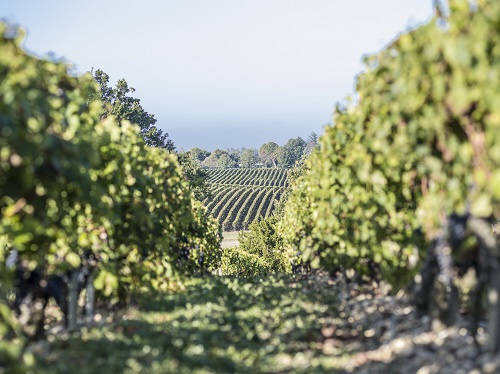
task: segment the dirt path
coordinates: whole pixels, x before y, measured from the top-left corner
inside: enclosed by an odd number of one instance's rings
[[[221,244],[222,248],[229,248],[233,247],[238,246],[239,243],[238,238],[240,231],[232,231],[230,232],[223,232],[223,239]]]
[[[445,328],[436,325],[428,332],[429,321],[418,318],[403,296],[386,296],[378,289],[355,287],[352,291],[324,276],[302,278],[272,277],[259,281],[212,277],[192,280],[185,292],[145,298],[118,323],[86,331],[72,338],[52,337],[50,346],[38,355],[46,373],[259,373],[361,372],[366,373],[466,373],[481,365],[484,371],[492,368],[491,363],[485,364],[484,357],[476,358],[471,338],[463,327]]]

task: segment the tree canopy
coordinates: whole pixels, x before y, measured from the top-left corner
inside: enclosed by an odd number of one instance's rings
[[[210,154],[203,162],[203,166],[210,167],[229,168],[233,168],[238,167],[238,163],[234,160],[227,151],[223,150],[217,149]]]
[[[277,154],[276,153],[279,148],[278,144],[274,142],[267,142],[262,145],[259,150],[259,155],[261,159],[266,165],[271,166],[276,166],[276,158]]]
[[[98,69],[92,74],[99,87],[98,95],[103,104],[102,118],[113,116],[118,120],[127,120],[138,125],[142,136],[147,145],[173,151],[175,148],[173,141],[169,138],[168,134],[164,132],[155,125],[157,121],[154,115],[147,112],[142,107],[139,99],[129,95],[136,90],[129,85],[125,79],[119,79],[114,88],[109,85],[110,77],[103,70]]]
[[[240,161],[242,167],[249,168],[256,167],[259,161],[258,154],[256,150],[254,149],[244,149],[241,153]]]
[[[200,148],[196,147],[191,149],[187,152],[191,158],[200,162],[204,161],[210,154],[210,152]]]

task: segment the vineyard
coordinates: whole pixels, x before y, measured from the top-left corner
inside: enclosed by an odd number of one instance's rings
[[[435,15],[429,22],[397,36],[389,46],[365,59],[365,71],[356,78],[356,96],[336,105],[331,125],[326,125],[318,146],[291,168],[203,168],[150,139],[156,133],[118,116],[128,99],[137,108],[140,102],[120,94],[116,100],[106,101],[110,93],[89,74],[74,76],[63,62],[42,60],[23,51],[23,32],[0,21],[0,373],[263,373],[500,373],[500,47],[500,2],[491,0],[450,0],[448,8],[435,0]],[[238,231],[238,246],[221,246],[222,231]],[[273,161],[292,155],[277,147],[264,155]]]
[[[258,218],[267,218],[276,206],[288,184],[288,173],[286,169],[268,168],[248,168],[228,169],[208,169],[211,197],[205,200],[205,204],[209,212],[221,223],[223,230],[227,231],[247,229],[250,224]]]

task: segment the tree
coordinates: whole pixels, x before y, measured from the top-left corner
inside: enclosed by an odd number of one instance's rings
[[[125,79],[120,79],[117,83],[115,88],[109,86],[109,77],[103,70],[99,69],[92,74],[99,87],[98,97],[103,103],[103,112],[100,118],[105,118],[109,116],[114,116],[118,121],[127,120],[140,126],[142,136],[147,145],[166,149],[172,152],[175,148],[173,141],[169,139],[168,134],[156,127],[156,119],[154,115],[149,113],[144,110],[140,103],[140,99],[130,96],[130,93],[136,92],[134,88],[129,86]]]
[[[284,147],[286,149],[287,159],[287,167],[292,167],[302,156],[306,147],[306,142],[300,137],[296,137],[298,138],[293,138],[288,140]]]
[[[290,160],[291,156],[289,151],[287,147],[282,146],[284,147],[279,147],[275,152],[276,166],[278,166],[284,168],[288,167]]]
[[[223,168],[234,168],[238,167],[238,164],[234,157],[231,157],[231,155],[227,153],[223,153],[218,160],[218,167]]]
[[[277,149],[274,153],[277,166],[285,168],[290,168],[294,166],[302,157],[306,148],[306,142],[302,138],[298,137],[289,139],[285,145]]]
[[[217,149],[211,153],[209,157],[208,157],[203,161],[203,165],[207,167],[233,168],[238,167],[237,162],[229,155],[227,151],[218,149]]]
[[[318,135],[313,131],[308,137],[307,144],[311,144],[315,145],[318,144]]]
[[[229,157],[238,165],[239,165],[241,161],[241,157],[242,149],[241,150],[236,148],[229,148],[231,149],[227,149],[226,151]]]
[[[199,148],[198,147],[194,147],[196,148],[193,148],[187,152],[192,159],[197,161],[200,162],[204,161],[210,154],[210,152]]]
[[[277,166],[276,161],[276,152],[279,148],[279,145],[273,142],[269,142],[262,145],[259,150],[259,155],[261,159],[266,166]]]
[[[304,154],[309,155],[315,148],[319,146],[319,139],[317,134],[313,131],[308,137],[305,149],[304,150]]]
[[[256,166],[259,160],[257,151],[254,149],[244,149],[241,153],[241,166],[244,167],[248,168],[252,168]]]
[[[218,163],[219,159],[223,153],[225,151],[219,150],[221,149],[217,149],[211,153],[207,158],[205,158],[202,164],[207,167],[218,167]]]
[[[207,182],[208,177],[208,173],[200,166],[198,159],[193,158],[193,156],[190,152],[182,152],[177,154],[179,162],[182,168],[185,179],[186,178],[190,185],[191,190],[196,199],[200,201],[210,197],[210,193],[209,186]]]

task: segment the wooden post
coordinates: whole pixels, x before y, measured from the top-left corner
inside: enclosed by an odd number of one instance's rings
[[[78,270],[73,270],[70,277],[69,281],[68,304],[68,330],[71,331],[75,330],[77,325],[77,317],[78,295]]]
[[[93,272],[91,272],[88,277],[86,289],[86,309],[85,307],[87,323],[89,323],[89,324],[93,322],[94,314],[94,307],[95,291],[93,283],[94,277]]]

